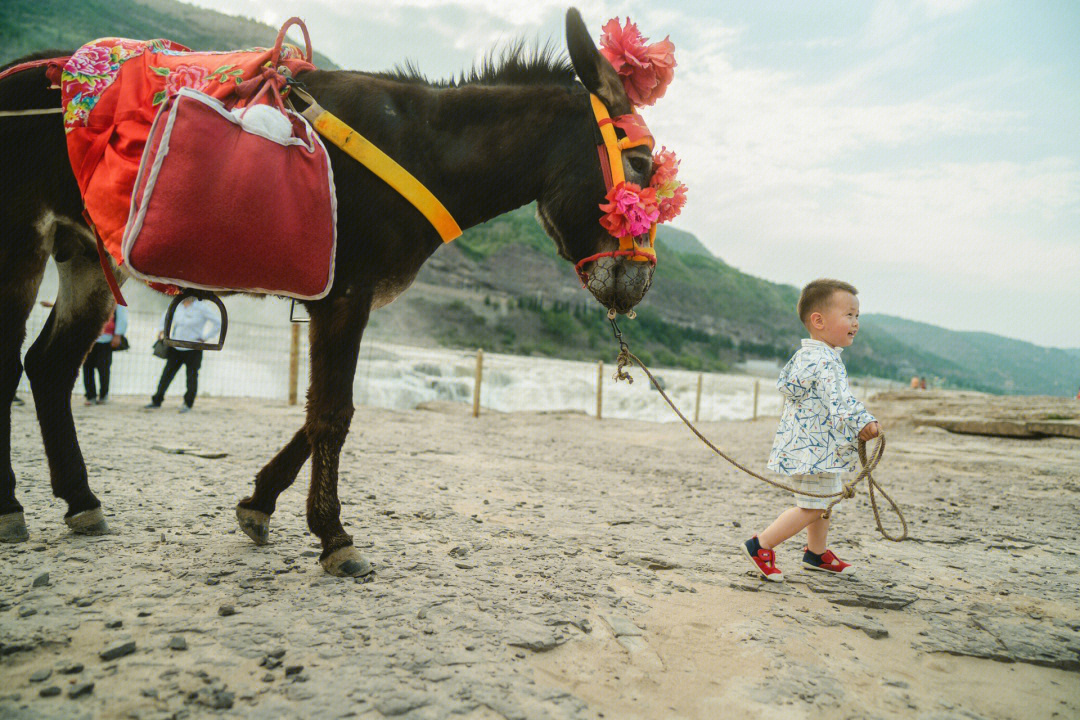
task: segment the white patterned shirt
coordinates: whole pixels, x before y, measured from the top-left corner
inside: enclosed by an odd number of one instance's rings
[[[803,338],[802,346],[781,371],[776,387],[784,396],[784,406],[767,467],[782,475],[811,474],[855,470],[857,462],[857,439],[861,428],[876,420],[852,394],[848,386],[846,369],[840,355],[842,348],[834,348],[824,342]]]

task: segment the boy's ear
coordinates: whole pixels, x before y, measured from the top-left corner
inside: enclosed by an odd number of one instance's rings
[[[824,318],[822,313],[818,312],[813,312],[808,318],[810,325],[819,330],[823,328],[824,324]]]

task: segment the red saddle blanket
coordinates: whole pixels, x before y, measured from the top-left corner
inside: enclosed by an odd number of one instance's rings
[[[239,102],[236,93],[239,84],[260,75],[273,56],[273,50],[260,48],[239,51],[195,53],[181,45],[165,40],[140,41],[105,37],[83,46],[66,63],[60,76],[65,129],[70,160],[85,204],[86,212],[108,252],[119,264],[124,262],[121,245],[131,205],[131,197],[150,130],[160,107],[184,88],[191,88],[222,101],[228,108]],[[315,69],[300,49],[292,45],[282,45],[277,70],[290,76],[302,70]]]

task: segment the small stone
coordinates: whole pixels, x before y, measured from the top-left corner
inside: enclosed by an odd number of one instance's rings
[[[74,699],[92,693],[94,686],[94,682],[86,682],[74,685],[68,692],[68,697]]]
[[[186,640],[183,636],[177,635],[171,638],[168,644],[169,649],[182,651],[189,649]]]
[[[262,681],[268,683],[273,682],[275,678],[273,674],[269,673],[268,673],[263,676]]]
[[[145,697],[156,699],[158,698],[158,691],[154,688],[144,688],[140,690],[140,694]]]
[[[286,650],[282,648],[276,648],[276,649],[268,653],[268,657],[278,659],[282,658],[285,654]]]
[[[61,689],[56,686],[50,686],[42,688],[39,692],[40,697],[53,697],[57,696],[61,694]]]
[[[217,577],[208,577],[205,581],[207,585],[211,586],[218,585],[220,581]]]
[[[218,609],[219,616],[228,617],[236,614],[235,606],[229,605],[221,605]]]
[[[50,577],[48,572],[44,572],[46,573],[42,573],[35,578],[32,583],[32,587],[39,587],[46,586],[50,584]]]
[[[151,611],[144,609],[140,609],[137,614],[137,617],[148,617],[152,615]]]
[[[110,629],[114,629],[122,627],[123,623],[122,619],[114,619],[105,622],[105,628]]]
[[[77,663],[73,663],[67,664],[59,668],[58,671],[63,674],[76,674],[82,672],[84,669],[84,664],[75,662]]]
[[[33,683],[42,682],[49,678],[53,672],[49,669],[42,669],[37,671],[36,671],[29,676],[29,681]]]
[[[99,656],[102,660],[109,661],[134,653],[136,648],[135,640],[125,642],[116,644],[100,652]]]
[[[37,609],[27,606],[21,606],[19,609],[19,616],[25,618],[37,614]]]
[[[286,677],[298,674],[305,668],[301,665],[294,665],[292,666],[286,666],[285,671]]]

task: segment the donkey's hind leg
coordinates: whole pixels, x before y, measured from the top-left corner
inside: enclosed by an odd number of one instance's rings
[[[257,475],[255,481],[255,490],[251,496],[240,501],[236,509],[237,519],[242,530],[259,546],[268,543],[269,527],[269,519],[275,509],[277,497],[293,483],[299,471],[311,454],[311,448],[306,429],[302,427],[289,442]]]
[[[64,520],[75,533],[100,534],[108,531],[98,499],[89,488],[86,468],[77,438],[71,410],[71,393],[82,361],[115,305],[101,268],[92,236],[84,226],[60,219],[55,230],[54,255],[59,273],[60,285],[54,307],[39,336],[27,353],[25,359],[26,373],[30,380],[50,472],[53,494],[69,504]]]
[[[48,253],[39,234],[29,227],[23,231],[9,230],[6,234],[7,247],[0,253],[0,353],[0,542],[20,542],[28,539],[23,510],[15,495],[16,480],[11,464],[11,405],[23,370],[20,360],[22,344],[25,338],[26,320],[33,305],[39,287]]]

